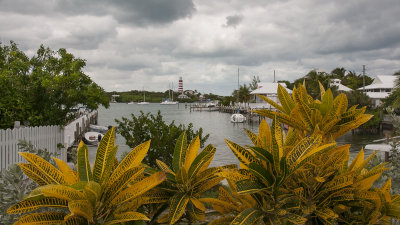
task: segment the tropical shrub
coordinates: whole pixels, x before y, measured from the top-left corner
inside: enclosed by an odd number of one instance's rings
[[[357,109],[357,104],[348,108],[348,101],[346,95],[343,93],[334,98],[331,90],[325,91],[320,83],[321,96],[321,100],[314,100],[307,92],[305,86],[301,85],[293,89],[292,97],[280,84],[278,87],[278,98],[281,104],[280,105],[264,96],[259,96],[265,101],[273,106],[277,111],[267,110],[269,109],[255,110],[254,112],[271,119],[277,118],[281,122],[290,126],[298,138],[302,138],[312,134],[317,128],[323,137],[323,142],[334,142],[335,139],[356,128],[371,119],[372,115],[364,114],[366,107]]]
[[[22,200],[35,188],[37,187],[37,184],[25,176],[24,176],[22,171],[18,165],[15,164],[8,167],[10,168],[1,170],[0,175],[0,225],[5,225],[12,224],[16,221],[17,215],[10,215],[6,212],[9,207]],[[52,156],[57,156],[57,154],[50,153],[47,149],[43,149],[37,148],[30,142],[23,140],[19,140],[18,146],[20,151],[32,153],[36,154],[49,161]]]
[[[52,165],[42,158],[30,153],[20,153],[29,163],[18,163],[23,172],[40,186],[34,190],[22,201],[9,208],[7,212],[11,214],[28,213],[19,218],[17,224],[118,224],[123,222],[141,220],[150,220],[144,215],[136,211],[141,205],[152,199],[151,195],[142,196],[149,190],[161,183],[165,178],[165,172],[155,173],[149,176],[144,174],[145,168],[140,165],[150,145],[150,140],[135,147],[120,163],[116,160],[115,156],[118,146],[114,146],[115,134],[115,129],[111,128],[104,136],[98,147],[95,162],[92,170],[89,162],[87,146],[81,142],[78,148],[77,172],[70,169],[66,163],[54,157],[58,168]],[[44,208],[46,212],[32,212],[40,208]]]
[[[6,211],[9,207],[18,202],[22,200],[32,190],[37,186],[27,178],[23,176],[23,172],[21,170],[18,166],[14,164],[7,169],[1,170],[0,175],[0,210],[1,208],[0,217],[0,225],[6,225],[13,224],[16,220],[17,216],[13,215],[8,215]]]
[[[160,223],[167,223],[171,225],[176,223],[184,218],[190,222],[201,221],[205,220],[205,206],[203,202],[202,194],[211,188],[219,184],[223,178],[216,174],[226,168],[236,168],[236,165],[229,165],[221,167],[212,167],[208,168],[214,156],[216,149],[211,145],[206,146],[199,154],[200,144],[200,140],[198,136],[193,139],[188,146],[186,132],[182,132],[175,146],[172,164],[172,168],[168,167],[164,162],[157,160],[158,167],[167,174],[167,181],[159,186],[161,196],[165,196],[164,205],[169,207],[169,212],[163,216],[157,221]]]
[[[391,182],[390,178],[381,188],[372,188],[373,183],[388,169],[386,164],[380,164],[373,167],[368,167],[369,161],[373,158],[374,154],[364,160],[364,153],[362,149],[356,158],[349,165],[349,145],[337,146],[334,139],[367,121],[372,116],[363,114],[366,108],[357,109],[355,105],[347,109],[347,100],[344,95],[340,95],[333,99],[330,90],[326,91],[321,87],[321,100],[314,100],[307,93],[303,85],[293,90],[293,98],[280,86],[278,96],[282,105],[277,104],[266,98],[267,102],[273,104],[278,111],[260,110],[255,112],[273,119],[271,129],[265,121],[260,122],[259,135],[246,131],[254,145],[243,147],[227,140],[227,144],[239,160],[241,164],[241,170],[226,169],[218,174],[226,178],[234,187],[233,193],[237,192],[236,201],[241,199],[243,195],[250,196],[256,200],[256,204],[225,220],[217,224],[365,224],[388,223],[390,218],[400,218],[400,195],[391,195]],[[282,131],[279,119],[291,127],[287,133]]]
[[[155,115],[148,113],[144,114],[141,110],[139,117],[132,114],[130,119],[124,117],[120,120],[116,119],[117,127],[117,133],[120,133],[126,140],[126,144],[131,147],[135,146],[148,140],[152,140],[149,151],[143,161],[143,162],[151,167],[157,168],[156,159],[163,161],[170,167],[172,166],[172,160],[174,152],[175,144],[177,141],[179,136],[185,131],[188,138],[191,140],[198,136],[200,140],[200,147],[203,147],[210,134],[204,135],[202,130],[204,129],[194,130],[191,123],[186,126],[182,125],[175,125],[174,121],[168,124],[164,121],[160,111]]]

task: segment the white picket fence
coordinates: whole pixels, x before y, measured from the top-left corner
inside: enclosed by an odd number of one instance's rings
[[[25,160],[18,154],[19,150],[18,146],[19,140],[24,140],[33,144],[36,148],[45,149],[52,153],[58,153],[60,154],[59,158],[66,159],[66,152],[65,148],[60,150],[56,148],[58,144],[64,144],[64,132],[60,126],[41,126],[39,127],[28,127],[18,128],[12,129],[0,130],[0,169],[9,168],[7,167],[11,165],[20,162],[25,162]]]

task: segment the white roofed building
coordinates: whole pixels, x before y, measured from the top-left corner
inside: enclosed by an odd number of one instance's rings
[[[382,104],[382,100],[390,95],[395,87],[396,83],[397,76],[387,75],[378,75],[374,80],[372,84],[364,87],[359,88],[358,90],[364,90],[365,88],[365,94],[371,98],[375,107],[380,105]]]
[[[278,97],[278,84],[279,84],[285,88],[289,93],[290,95],[293,91],[287,88],[285,83],[258,83],[258,88],[250,93],[253,97],[252,97],[255,103],[250,103],[251,108],[268,108],[272,107],[272,106],[261,99],[258,95],[260,95],[265,96],[274,101],[280,104]]]
[[[350,88],[342,84],[341,85],[341,80],[339,79],[331,79],[330,82],[330,87],[333,87],[334,86],[338,88],[337,90],[339,91],[348,92],[352,91],[353,89]]]

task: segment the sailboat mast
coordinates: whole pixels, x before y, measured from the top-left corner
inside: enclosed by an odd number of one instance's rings
[[[237,96],[237,103],[239,103],[239,89],[240,91],[239,82],[239,66],[238,69],[238,83]]]
[[[145,103],[145,95],[144,86],[143,88],[144,100],[143,100]]]

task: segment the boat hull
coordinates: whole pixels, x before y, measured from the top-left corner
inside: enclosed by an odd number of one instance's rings
[[[232,115],[231,115],[230,119],[232,123],[242,123],[246,121],[246,117],[244,115],[237,113]]]
[[[163,101],[165,102],[161,102],[160,105],[174,105],[178,104],[178,102],[170,101]]]
[[[84,134],[84,138],[83,140],[85,144],[94,145],[98,145],[98,144],[103,137],[104,135],[102,133],[96,132],[87,132]]]

